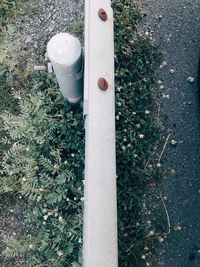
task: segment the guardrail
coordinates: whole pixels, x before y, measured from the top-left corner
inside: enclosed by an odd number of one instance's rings
[[[113,13],[110,0],[85,0],[85,63],[84,86],[84,110],[86,137],[85,174],[85,194],[83,251],[84,267],[117,267],[118,263],[117,242],[117,212],[116,189],[116,162],[115,139],[115,105],[114,82],[114,44],[113,21]]]

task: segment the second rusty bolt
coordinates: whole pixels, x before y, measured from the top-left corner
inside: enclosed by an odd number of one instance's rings
[[[105,78],[99,78],[98,83],[99,88],[104,91],[108,89],[108,83]]]
[[[101,7],[98,11],[98,14],[101,19],[101,20],[106,21],[108,17],[106,11],[102,8]]]

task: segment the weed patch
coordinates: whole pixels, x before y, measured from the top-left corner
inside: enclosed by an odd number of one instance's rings
[[[148,241],[145,237],[146,231],[142,219],[142,197],[150,180],[156,175],[156,170],[150,169],[146,166],[147,162],[157,140],[159,140],[159,129],[155,123],[154,110],[154,104],[152,87],[155,85],[160,58],[158,47],[147,38],[137,33],[137,29],[142,18],[140,12],[137,7],[133,8],[131,1],[127,0],[122,1],[114,0],[113,5],[115,16],[115,66],[116,70],[115,74],[116,84],[116,124],[117,146],[117,164],[118,186],[118,220],[119,242],[119,266],[125,266],[129,267],[134,266],[146,266],[146,262],[142,258],[143,253]]]

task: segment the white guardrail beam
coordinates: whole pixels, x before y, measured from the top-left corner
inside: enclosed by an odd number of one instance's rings
[[[84,267],[118,267],[117,234],[117,211],[116,188],[116,161],[115,138],[115,105],[114,82],[114,44],[113,21],[113,13],[110,0],[85,0],[85,62],[84,95],[84,108],[86,139],[85,172],[85,197],[84,220],[83,255]]]

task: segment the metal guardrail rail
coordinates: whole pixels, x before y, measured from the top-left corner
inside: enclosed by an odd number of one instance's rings
[[[84,267],[118,267],[117,238],[117,212],[116,189],[116,161],[115,138],[115,105],[114,82],[114,44],[113,21],[113,13],[110,0],[85,0],[85,63],[84,86],[84,108],[86,139],[85,172],[85,195],[83,253]]]

